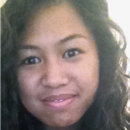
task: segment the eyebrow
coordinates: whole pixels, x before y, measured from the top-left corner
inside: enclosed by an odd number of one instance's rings
[[[27,50],[26,49],[34,50],[38,50],[40,48],[38,46],[32,45],[22,45],[19,50],[25,50],[23,49]]]
[[[80,34],[74,34],[70,35],[60,40],[59,43],[64,43],[72,40],[78,38],[82,38],[86,39],[88,38],[84,35]],[[20,50],[26,49],[24,50],[28,49],[35,50],[39,50],[39,47],[34,45],[22,45],[20,48]]]
[[[66,37],[65,38],[60,40],[60,43],[64,43],[68,41],[70,41],[77,38],[83,38],[87,39],[87,37],[81,34],[74,34],[70,35]]]

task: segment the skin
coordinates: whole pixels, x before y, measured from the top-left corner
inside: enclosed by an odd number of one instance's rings
[[[34,115],[41,121],[47,125],[47,129],[51,130],[57,129],[64,130],[75,129],[73,124],[76,124],[77,128],[77,123],[84,114],[91,104],[93,102],[94,96],[98,87],[99,73],[99,65],[97,49],[96,44],[91,37],[91,34],[85,26],[77,12],[67,3],[62,3],[62,4],[50,7],[46,9],[42,8],[31,18],[26,30],[26,36],[24,40],[21,48],[19,52],[20,58],[19,62],[18,77],[19,85],[21,93],[21,98],[22,102],[25,107],[30,113]],[[77,95],[73,98],[72,102],[61,108],[54,108],[47,105],[43,102],[43,98],[53,95],[59,95],[61,94],[68,94]]]

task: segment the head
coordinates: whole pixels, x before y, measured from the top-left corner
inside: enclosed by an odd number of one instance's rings
[[[89,117],[88,110],[92,113],[95,112],[95,121],[102,116],[102,120],[99,124],[107,119],[109,115],[101,114],[104,109],[108,110],[108,114],[113,114],[111,110],[120,102],[116,102],[120,94],[119,90],[115,86],[116,70],[117,70],[119,59],[119,48],[111,32],[110,23],[108,18],[107,9],[105,1],[101,0],[96,1],[92,0],[85,1],[73,0],[68,1],[66,0],[62,1],[58,0],[40,1],[15,1],[16,6],[16,12],[12,12],[12,15],[7,16],[10,20],[11,28],[11,32],[10,36],[13,40],[12,44],[13,48],[9,51],[16,60],[13,64],[16,68],[14,73],[17,77],[18,99],[30,114],[35,116],[39,121],[48,126],[53,127],[67,127],[80,121],[84,116]],[[111,96],[116,100],[111,101]]]
[[[63,3],[56,5],[51,6],[46,9],[42,8],[38,10],[31,20],[27,26],[25,33],[26,33],[25,37],[19,52],[20,54],[18,73],[18,80],[21,94],[21,98],[22,102],[25,107],[30,113],[35,115],[39,120],[48,125],[54,127],[63,127],[68,126],[75,123],[83,116],[86,111],[90,106],[94,99],[95,94],[98,87],[99,73],[98,54],[96,44],[91,35],[89,31],[78,14],[69,3],[63,1]]]

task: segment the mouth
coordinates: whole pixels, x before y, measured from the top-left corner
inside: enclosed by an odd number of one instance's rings
[[[55,109],[63,109],[70,105],[73,101],[74,103],[74,101],[77,96],[78,95],[70,94],[62,94],[58,95],[52,95],[48,97],[47,97],[42,100],[44,104],[48,107]]]

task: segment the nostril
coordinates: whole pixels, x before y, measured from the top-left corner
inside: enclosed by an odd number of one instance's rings
[[[53,72],[49,72],[42,77],[42,82],[43,86],[52,87],[57,87],[64,86],[68,84],[69,80],[66,74],[64,73],[59,73],[57,72],[53,73],[55,72],[51,73]]]
[[[66,78],[61,78],[63,77],[57,78],[59,77],[53,77],[53,79],[51,78],[43,78],[42,81],[42,85],[45,87],[51,87],[55,88],[60,87],[67,85],[69,80]]]

